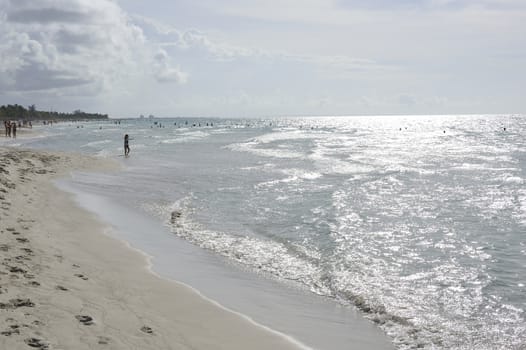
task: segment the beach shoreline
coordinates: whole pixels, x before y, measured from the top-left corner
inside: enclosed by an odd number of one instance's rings
[[[260,326],[241,315],[229,311],[197,294],[195,290],[176,282],[163,279],[150,272],[145,255],[103,232],[109,229],[92,214],[80,208],[75,202],[72,195],[59,190],[51,181],[56,178],[65,177],[73,170],[112,171],[117,165],[106,160],[77,155],[25,150],[17,148],[0,148],[1,179],[0,192],[2,201],[0,243],[3,259],[0,277],[0,347],[12,349],[41,348],[64,348],[87,349],[100,348],[123,349],[247,349],[300,349],[302,345],[291,338]]]

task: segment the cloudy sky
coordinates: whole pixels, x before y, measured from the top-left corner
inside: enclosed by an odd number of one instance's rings
[[[526,113],[526,1],[518,0],[0,0],[0,103],[36,104],[38,109],[65,111],[81,110],[108,113],[113,117],[132,117],[140,114],[162,116],[216,116],[253,117],[291,115],[361,115],[392,114],[493,113]]]

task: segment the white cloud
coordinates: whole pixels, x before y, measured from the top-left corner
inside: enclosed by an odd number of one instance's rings
[[[25,1],[10,1],[4,9],[0,41],[8,44],[0,46],[0,55],[14,57],[10,64],[4,69],[4,73],[12,78],[2,88],[8,90],[30,90],[53,89],[96,83],[119,74],[117,66],[122,67],[133,61],[134,48],[141,45],[143,39],[139,28],[128,25],[125,14],[111,2],[98,0],[90,2],[80,1],[70,1],[66,4],[62,1],[43,0],[37,3]]]
[[[232,45],[212,39],[205,33],[194,29],[183,31],[149,18],[134,16],[134,18],[148,34],[148,38],[163,48],[162,60],[167,61],[169,56],[165,51],[171,51],[173,56],[190,55],[194,59],[204,59],[219,62],[231,62],[243,60],[266,63],[280,62],[288,64],[297,64],[308,65],[328,76],[342,78],[347,77],[358,72],[384,71],[397,69],[394,65],[381,64],[372,60],[341,55],[321,55],[291,54],[286,52],[265,50]]]
[[[146,40],[141,28],[133,23],[127,14],[115,3],[109,0],[41,0],[37,1],[17,0],[0,2],[0,56],[2,60],[0,88],[4,91],[54,90],[75,87],[79,94],[85,93],[96,94],[136,75],[151,76],[162,82],[171,81],[184,82],[187,76],[178,68],[171,67],[168,60],[159,61],[153,56],[157,49]]]
[[[160,49],[154,57],[155,62],[156,76],[155,76],[158,81],[164,83],[170,82],[174,82],[183,84],[187,82],[188,78],[188,74],[184,72],[178,67],[172,67],[169,63],[169,58],[165,50]]]

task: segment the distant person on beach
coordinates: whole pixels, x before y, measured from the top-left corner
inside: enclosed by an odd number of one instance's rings
[[[5,120],[4,122],[5,132],[5,137],[8,137],[10,133],[9,131],[10,125],[9,126],[9,121]]]
[[[11,123],[11,126],[13,138],[16,138],[17,123],[16,122],[12,122],[14,123]]]
[[[128,134],[125,134],[124,139],[124,155],[127,156],[129,155],[130,151],[129,142],[129,138]]]

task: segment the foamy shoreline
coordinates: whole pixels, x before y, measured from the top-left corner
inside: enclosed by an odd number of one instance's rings
[[[0,148],[0,248],[3,258],[0,276],[0,348],[6,349],[49,348],[91,349],[96,348],[133,349],[299,349],[302,345],[272,330],[260,327],[242,316],[229,311],[202,297],[190,288],[175,282],[162,279],[149,272],[145,257],[125,244],[104,234],[105,227],[94,216],[76,205],[71,195],[58,190],[50,181],[55,178],[67,176],[71,170],[109,170],[115,167],[106,161],[77,155],[30,151],[16,148]]]

